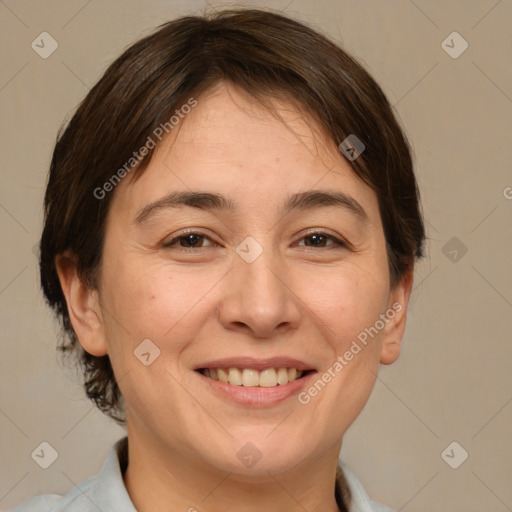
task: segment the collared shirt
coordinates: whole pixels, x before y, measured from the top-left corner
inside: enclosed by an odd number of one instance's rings
[[[99,473],[95,476],[81,483],[63,496],[55,494],[40,495],[30,499],[15,508],[12,512],[137,512],[124,485],[123,476],[127,463],[127,436],[115,443],[109,452]],[[371,501],[358,479],[342,461],[339,461],[350,489],[352,497],[350,512],[393,512],[388,507]]]

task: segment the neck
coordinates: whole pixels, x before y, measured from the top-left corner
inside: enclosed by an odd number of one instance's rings
[[[166,512],[177,510],[192,512],[208,511],[213,512],[234,508],[239,512],[281,512],[285,510],[291,512],[315,511],[338,512],[347,510],[341,496],[347,496],[343,475],[338,472],[338,481],[342,486],[335,495],[339,447],[335,447],[320,460],[303,462],[286,472],[274,475],[269,471],[254,477],[222,471],[184,453],[178,448],[163,447],[156,439],[148,439],[133,432],[128,427],[128,466],[123,476],[128,493],[138,512],[149,512],[155,510]]]

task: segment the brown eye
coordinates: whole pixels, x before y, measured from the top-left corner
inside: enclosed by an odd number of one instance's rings
[[[181,248],[186,249],[201,249],[205,247],[202,242],[206,240],[211,240],[207,236],[201,233],[197,232],[187,232],[189,233],[182,234],[163,244],[163,247],[167,248],[175,246],[179,249]]]
[[[205,238],[201,236],[203,235],[193,234],[189,234],[178,238],[178,242],[179,241],[181,246],[187,247],[191,246],[195,246],[199,243],[197,242],[204,239]]]
[[[346,247],[346,244],[340,240],[332,236],[322,232],[312,232],[303,237],[301,240],[308,240],[311,242],[303,244],[308,247],[318,247],[322,248],[331,246],[332,247],[340,246],[338,247]],[[332,244],[326,245],[329,240],[335,242]]]
[[[318,246],[324,247],[326,242],[328,240],[326,236],[319,234],[311,234],[313,235],[309,235],[304,238],[306,241],[310,240],[310,244],[306,243],[305,246],[309,246],[320,247]]]

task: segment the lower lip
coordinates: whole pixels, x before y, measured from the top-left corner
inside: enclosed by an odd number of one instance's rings
[[[199,371],[195,371],[205,384],[209,386],[212,391],[241,405],[256,407],[269,407],[283,401],[288,398],[299,393],[316,373],[314,371],[293,382],[272,387],[249,387],[232,385],[228,383],[224,383],[206,376]]]

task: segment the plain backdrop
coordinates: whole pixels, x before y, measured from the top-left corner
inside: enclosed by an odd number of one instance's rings
[[[402,355],[396,364],[381,368],[375,389],[363,412],[346,435],[340,455],[362,481],[371,497],[401,511],[502,512],[512,509],[511,456],[512,396],[512,223],[512,77],[510,59],[512,44],[512,3],[508,0],[456,1],[392,0],[278,0],[231,4],[209,1],[213,8],[229,5],[267,7],[281,10],[327,34],[362,62],[386,92],[412,144],[428,234],[427,258],[417,266]],[[200,14],[207,3],[188,0],[91,0],[48,1],[0,0],[1,77],[0,81],[1,163],[0,218],[1,235],[0,264],[0,509],[7,509],[37,493],[62,493],[99,470],[109,448],[124,432],[88,402],[72,371],[62,368],[55,350],[58,328],[42,300],[35,251],[42,227],[42,202],[50,158],[57,132],[105,69],[125,47],[169,19],[188,13]],[[41,442],[51,443],[59,457],[48,469],[39,468],[30,455]],[[44,31],[58,42],[58,49],[45,60],[30,45]]]

